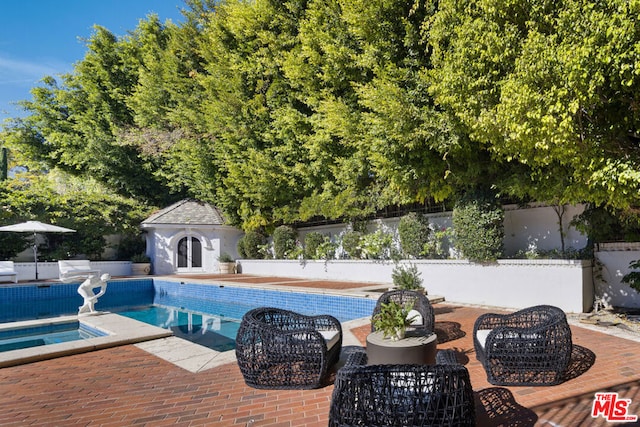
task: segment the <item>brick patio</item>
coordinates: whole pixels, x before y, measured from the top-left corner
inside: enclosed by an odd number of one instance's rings
[[[267,426],[326,426],[332,390],[332,385],[316,390],[294,391],[255,390],[246,386],[235,363],[198,373],[191,373],[131,345],[18,366],[0,369],[0,426],[44,425],[61,426],[94,425],[113,426],[136,425],[162,426],[166,425]],[[629,413],[640,414],[640,342],[616,337],[608,334],[572,326],[574,344],[582,351],[576,355],[575,378],[555,387],[495,387],[488,383],[481,365],[475,360],[471,335],[475,318],[488,309],[446,304],[436,304],[436,328],[440,341],[438,348],[456,348],[469,370],[476,395],[479,425],[555,426],[610,425],[603,418],[591,419],[590,413],[594,392],[607,390],[618,391],[621,398],[632,399]],[[354,331],[363,343],[370,327],[364,326]]]

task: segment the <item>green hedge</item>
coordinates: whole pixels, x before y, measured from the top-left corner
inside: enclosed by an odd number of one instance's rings
[[[486,199],[473,199],[459,202],[454,209],[452,218],[454,229],[454,235],[455,247],[462,252],[463,256],[472,261],[479,262],[494,261],[502,256],[503,252],[504,224],[504,211],[498,204]]]
[[[400,219],[398,227],[398,232],[400,241],[401,249],[404,255],[409,258],[422,258],[424,255],[425,245],[429,242],[430,230],[428,221],[424,215],[420,215],[414,212],[411,212]]]

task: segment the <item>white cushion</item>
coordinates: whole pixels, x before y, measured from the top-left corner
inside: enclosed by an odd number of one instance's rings
[[[476,332],[476,337],[478,342],[483,350],[484,350],[486,342],[487,339],[489,334],[492,330],[490,329],[481,329]]]
[[[411,323],[412,326],[421,325],[423,324],[423,319],[421,313],[416,310],[411,309],[413,310],[410,310],[407,316],[407,319],[412,319],[410,318],[414,317]]]
[[[319,330],[321,331],[317,331],[322,335],[326,342],[328,350],[332,348],[339,341],[340,335],[339,331],[333,330]]]

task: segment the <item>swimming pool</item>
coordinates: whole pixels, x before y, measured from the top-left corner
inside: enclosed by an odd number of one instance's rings
[[[10,351],[46,345],[56,344],[85,339],[89,339],[107,335],[103,332],[77,321],[60,323],[54,323],[46,325],[21,328],[0,330],[0,352]]]
[[[329,314],[341,321],[345,321],[370,316],[376,303],[376,298],[366,298],[315,292],[264,289],[257,287],[244,287],[205,283],[190,283],[182,281],[162,280],[154,278],[115,280],[109,281],[106,294],[100,298],[95,306],[97,310],[114,312],[132,310],[139,307],[155,305],[175,307],[188,307],[192,311],[235,319],[240,319],[249,309],[262,306],[268,306],[296,311],[308,315]],[[12,285],[0,287],[0,323],[47,318],[76,314],[83,301],[77,291],[78,284],[51,283],[36,285]],[[219,307],[224,307],[224,312],[219,312]]]
[[[171,307],[188,310],[202,317],[202,321],[192,315],[191,322],[180,328],[173,335],[185,334],[195,336],[202,330],[202,325],[216,333],[222,332],[222,319],[240,319],[250,309],[262,306],[269,306],[297,311],[306,315],[331,314],[342,322],[371,316],[377,299],[375,295],[350,296],[321,291],[291,290],[275,290],[253,285],[232,285],[209,283],[191,283],[161,278],[146,277],[138,279],[109,280],[106,294],[100,298],[95,307],[104,313],[98,316],[83,317],[81,322],[109,333],[105,336],[54,345],[28,348],[0,353],[0,367],[8,366],[126,344],[148,342],[172,335],[171,331],[115,313],[138,310],[142,307]],[[77,320],[78,307],[84,302],[77,292],[79,283],[44,283],[38,284],[0,285],[0,329],[10,327],[17,322],[26,325],[51,323],[69,316],[65,320]],[[228,360],[224,355],[233,351],[214,351],[216,360]],[[228,348],[230,335],[224,330],[222,348]],[[221,316],[220,331],[216,330],[218,321],[205,316]],[[191,369],[189,364],[185,361],[185,369]]]

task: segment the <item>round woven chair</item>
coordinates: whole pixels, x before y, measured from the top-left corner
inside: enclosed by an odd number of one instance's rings
[[[571,332],[565,314],[560,308],[547,305],[539,305],[508,314],[499,314],[487,313],[480,316],[474,324],[474,345],[477,359],[483,364],[490,383],[496,385],[555,385],[563,382],[570,363],[573,345]]]
[[[413,310],[419,315],[411,326],[417,330],[422,330],[426,335],[434,332],[435,315],[433,308],[428,298],[421,292],[409,290],[390,290],[382,294],[378,299],[372,315],[373,316],[380,312],[382,305],[393,301],[402,305],[407,306],[411,305]],[[372,332],[376,331],[372,321]]]
[[[340,323],[335,317],[327,315],[309,316],[286,310],[267,307],[250,310],[244,315],[236,337],[236,356],[239,367],[247,385],[262,389],[307,389],[321,386],[329,368],[339,359],[342,343],[342,331]]]
[[[364,426],[368,427],[409,426],[475,426],[475,411],[474,396],[467,369],[458,363],[444,363],[440,357],[435,365],[366,365],[366,355],[361,352],[350,355],[345,366],[339,370],[336,376],[329,417],[329,427]]]

